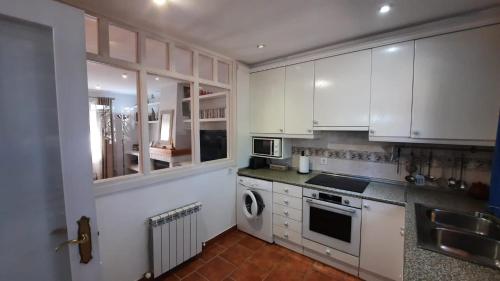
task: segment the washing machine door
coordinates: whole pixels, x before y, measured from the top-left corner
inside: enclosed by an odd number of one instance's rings
[[[265,207],[264,203],[261,196],[258,192],[250,190],[245,190],[245,191],[242,196],[243,204],[242,203],[243,208],[243,212],[248,219],[254,219],[261,215],[261,214]]]

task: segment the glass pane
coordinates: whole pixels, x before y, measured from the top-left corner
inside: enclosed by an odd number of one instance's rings
[[[228,157],[228,153],[227,120],[228,116],[227,105],[228,91],[220,88],[206,85],[200,85],[199,99],[200,103],[200,154],[200,158],[202,162],[226,158]]]
[[[0,162],[0,177],[2,181],[0,189],[0,280],[43,280],[60,281],[71,280],[68,248],[63,248],[61,253],[55,253],[53,249],[59,243],[68,239],[66,233],[60,230],[66,229],[65,205],[61,166],[57,104],[52,30],[48,27],[0,16],[0,127],[1,137],[0,154],[3,158]]]
[[[319,208],[310,207],[310,230],[324,235],[350,243],[351,241],[351,231],[352,217],[350,216],[327,210]],[[330,222],[327,224],[323,223],[326,221]]]
[[[189,50],[183,48],[175,47],[174,54],[174,58],[175,70],[176,72],[188,75],[193,75],[193,52]]]
[[[140,130],[138,124],[137,91],[137,73],[110,66],[89,61],[87,62],[90,123],[90,137],[94,180],[97,180],[138,173],[140,169],[140,155],[139,136]]]
[[[191,84],[187,82],[183,81],[155,75],[148,75],[147,81],[148,103],[148,122],[150,142],[150,148],[151,170],[157,170],[188,165],[192,163],[192,159],[191,138],[192,134],[191,117]]]
[[[218,74],[218,82],[226,84],[229,84],[229,80],[230,70],[229,64],[219,61],[218,62],[218,68],[217,66]]]
[[[212,80],[213,80],[213,59],[210,57],[203,55],[199,55],[199,77],[203,79]]]
[[[86,51],[88,52],[97,54],[98,52],[98,22],[97,18],[87,15],[85,17],[85,24],[86,46]]]
[[[145,55],[144,64],[147,66],[152,68],[167,69],[168,64],[167,49],[167,44],[153,39],[146,38],[145,43]]]
[[[120,59],[132,62],[137,62],[137,33],[109,24],[109,40],[110,56],[114,58]]]

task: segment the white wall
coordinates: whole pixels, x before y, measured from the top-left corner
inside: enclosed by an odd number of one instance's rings
[[[248,166],[249,157],[251,153],[250,121],[250,110],[249,106],[250,102],[249,89],[249,68],[241,64],[237,64],[237,108],[236,112],[237,116],[237,164],[240,168]]]
[[[236,172],[234,168],[229,168],[148,187],[113,194],[97,198],[96,203],[99,232],[100,251],[102,263],[103,281],[135,281],[141,278],[143,274],[149,270],[148,227],[145,219],[149,217],[167,210],[198,201],[203,202],[202,215],[203,219],[202,234],[208,240],[235,225]]]

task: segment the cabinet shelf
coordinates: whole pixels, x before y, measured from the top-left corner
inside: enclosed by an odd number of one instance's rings
[[[204,95],[200,95],[199,97],[200,101],[202,99],[209,99],[214,98],[225,97],[227,94],[227,92],[219,92],[221,93],[216,93]]]
[[[226,118],[208,118],[204,119],[200,119],[200,122],[225,122],[226,120]]]

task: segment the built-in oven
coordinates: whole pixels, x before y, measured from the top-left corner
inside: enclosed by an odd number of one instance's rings
[[[282,138],[256,137],[252,137],[252,153],[254,156],[267,157],[278,158],[282,158]]]
[[[361,199],[313,189],[303,188],[303,237],[310,240],[357,257],[359,256],[360,248],[361,214]]]

